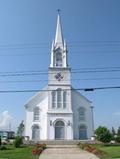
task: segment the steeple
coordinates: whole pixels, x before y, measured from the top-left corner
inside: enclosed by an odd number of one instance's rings
[[[56,31],[55,40],[55,44],[59,46],[60,44],[60,46],[63,45],[63,39],[62,30],[60,17],[60,13],[58,11],[57,24]]]
[[[67,60],[67,45],[65,41],[64,39],[63,41],[62,29],[60,17],[60,14],[58,10],[57,24],[55,37],[55,41],[54,39],[52,43],[51,54],[51,62],[50,67],[54,68],[58,67],[56,68],[66,68],[68,67]]]

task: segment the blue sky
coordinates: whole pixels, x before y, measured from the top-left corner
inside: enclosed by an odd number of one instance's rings
[[[20,0],[0,0],[0,72],[9,72],[39,70],[47,70],[50,63],[50,54],[51,44],[55,34],[57,13],[58,8],[62,9],[61,15],[64,38],[66,39],[68,46],[69,54],[68,52],[69,60],[69,64],[73,69],[105,67],[120,67],[120,10],[119,8],[120,4],[119,0],[68,0]],[[110,127],[118,127],[120,122],[120,89],[116,90],[105,90],[90,92],[80,92],[93,102],[94,110],[95,128],[99,125],[104,125]],[[36,93],[7,93],[5,94],[0,94],[0,116],[4,111],[8,111],[13,118],[12,128],[14,128],[20,123],[22,119],[25,119],[25,114],[24,103]],[[18,81],[43,80],[47,80],[47,75],[40,75],[38,76],[26,76],[0,77],[0,90],[12,90],[35,89],[42,89],[47,83],[47,81],[35,82],[23,82],[5,83],[2,81]],[[72,83],[75,88],[114,86],[120,86],[120,79],[110,79],[104,80],[79,80],[77,81],[73,80]],[[120,78],[120,70],[115,72],[95,73],[89,73],[73,74],[72,79],[108,78]]]

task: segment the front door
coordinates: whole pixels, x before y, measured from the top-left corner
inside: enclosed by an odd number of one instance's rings
[[[60,140],[65,138],[65,126],[64,122],[60,121],[57,121],[55,125],[55,139],[56,139]]]

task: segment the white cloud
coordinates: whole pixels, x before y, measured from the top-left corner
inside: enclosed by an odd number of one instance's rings
[[[8,129],[11,123],[13,118],[12,117],[9,113],[8,111],[6,111],[2,112],[2,114],[0,116],[0,129]]]
[[[116,112],[112,114],[115,116],[120,116],[120,112]]]

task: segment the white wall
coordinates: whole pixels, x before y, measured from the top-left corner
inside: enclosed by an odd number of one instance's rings
[[[65,124],[66,129],[65,136],[66,134],[66,139],[79,139],[79,129],[80,124],[85,124],[87,127],[87,137],[90,138],[93,134],[93,123],[92,119],[91,102],[90,102],[84,97],[79,93],[76,91],[68,91],[67,97],[68,103],[68,107],[65,109],[54,109],[54,111],[51,107],[51,93],[49,90],[44,96],[41,101],[37,100],[38,103],[35,105],[28,105],[28,107],[26,110],[26,120],[27,122],[25,124],[25,136],[29,136],[31,140],[32,134],[32,125],[34,124],[38,124],[40,127],[40,139],[44,140],[49,139],[55,139],[55,122],[58,120],[62,120]],[[86,120],[84,121],[79,121],[78,116],[78,108],[80,107],[84,107],[86,110]],[[40,108],[40,121],[36,122],[33,121],[33,109],[36,105],[37,106]],[[66,89],[70,89],[70,86],[62,86],[59,88]],[[49,89],[56,89],[59,87],[57,86],[49,86]],[[71,125],[69,127],[68,125],[68,121],[70,121]],[[50,121],[52,121],[52,125],[50,125]]]
[[[93,134],[93,121],[91,107],[91,102],[90,102],[78,92],[73,90],[72,93],[72,100],[73,116],[73,124],[74,124],[73,128],[74,132],[73,131],[74,135],[74,139],[79,139],[79,126],[82,124],[86,125],[87,129],[87,136],[89,140]],[[79,121],[79,115],[78,110],[80,107],[84,107],[86,111],[85,110],[86,118],[85,116],[85,121]]]
[[[34,121],[33,120],[33,110],[35,106],[31,106],[26,109],[26,115],[25,130],[25,136],[29,136],[31,140],[32,136],[32,126],[35,124],[39,125],[40,129],[40,139],[46,139],[47,137],[47,112],[46,114],[48,107],[48,97],[46,97],[46,98],[36,105],[37,106],[40,108],[40,120],[36,122]]]

